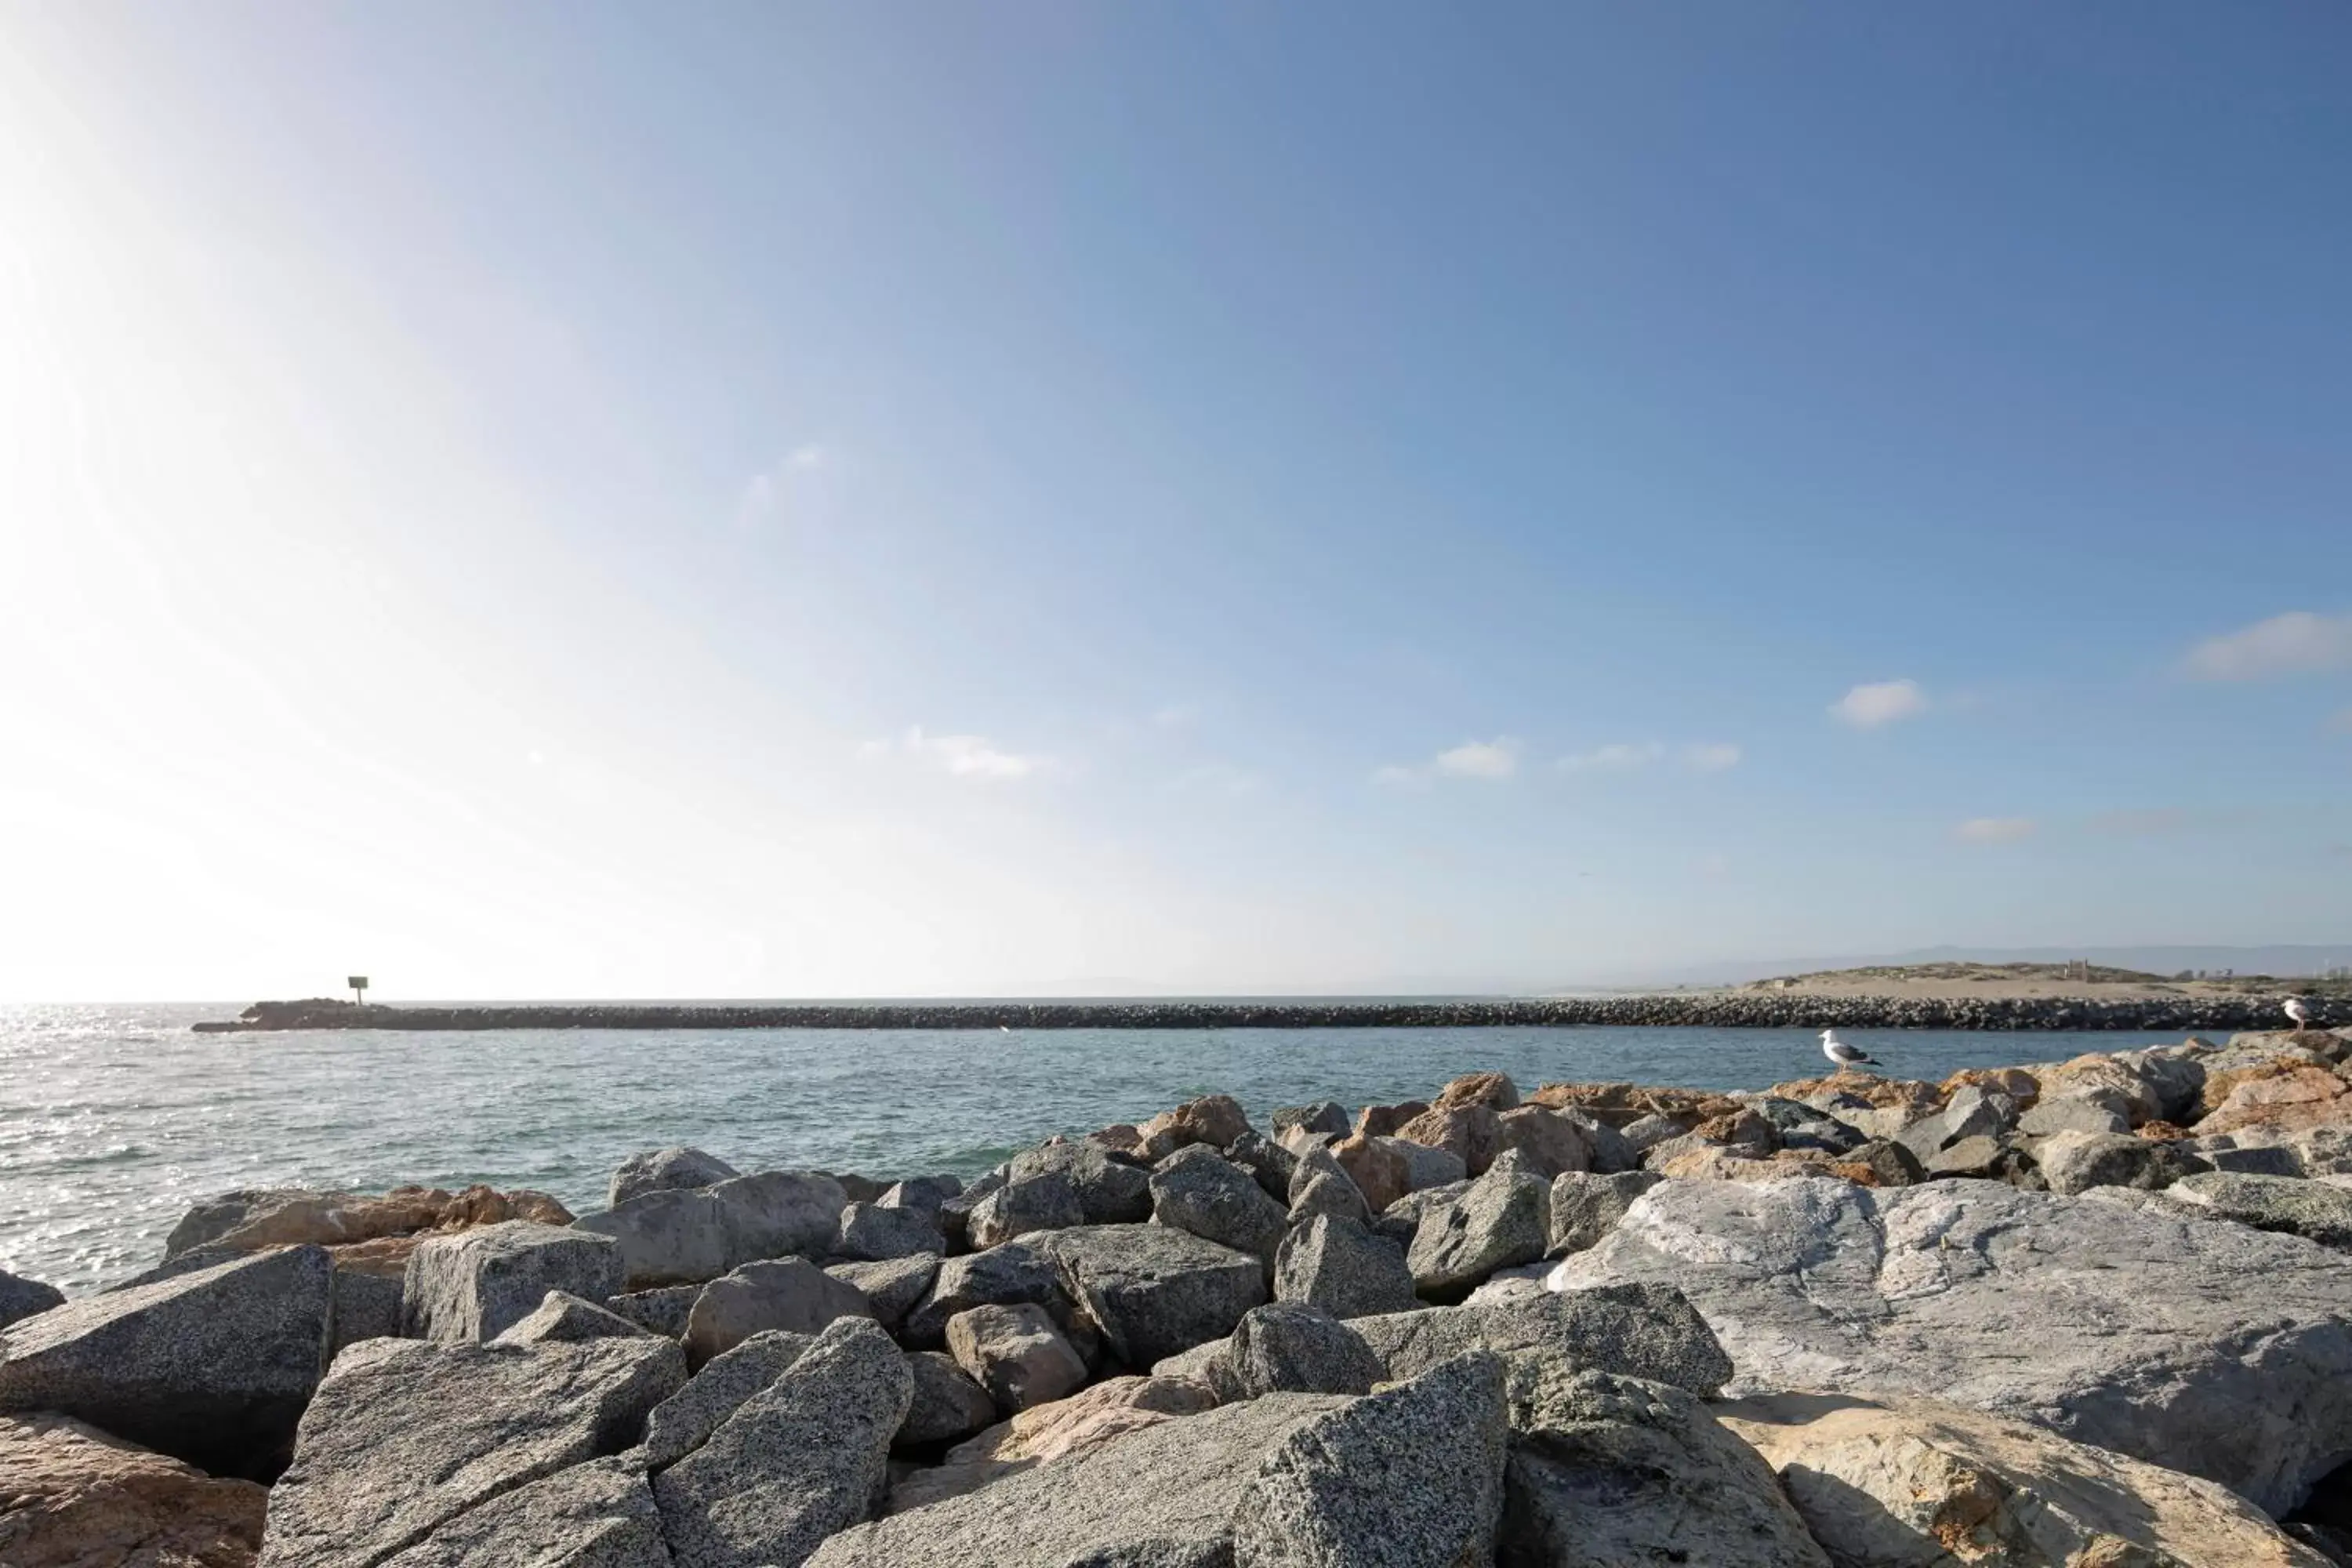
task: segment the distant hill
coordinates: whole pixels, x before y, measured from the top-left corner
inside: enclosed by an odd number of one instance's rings
[[[1769,961],[1727,961],[1685,966],[1629,977],[1619,984],[1694,985],[1739,984],[1775,976],[1862,969],[1886,969],[1954,963],[2061,965],[2079,960],[2098,967],[2168,977],[2184,971],[2232,971],[2239,975],[2313,976],[2352,966],[2352,943],[2256,946],[2153,945],[2074,948],[1982,948],[1948,945],[1898,952]]]

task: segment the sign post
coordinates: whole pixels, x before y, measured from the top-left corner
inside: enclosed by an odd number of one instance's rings
[[[352,975],[347,977],[347,984],[354,992],[355,1005],[364,1005],[364,993],[370,982],[366,975]]]

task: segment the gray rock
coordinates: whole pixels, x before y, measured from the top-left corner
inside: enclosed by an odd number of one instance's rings
[[[2221,1172],[2186,1174],[2164,1189],[2165,1202],[2183,1213],[2234,1222],[2259,1230],[2297,1235],[2331,1247],[2352,1249],[2352,1190],[2328,1183],[2284,1177]]]
[[[1662,1144],[1685,1136],[1687,1131],[1682,1123],[1672,1119],[1654,1114],[1639,1117],[1621,1130],[1621,1136],[1626,1146],[1634,1152],[1637,1159],[1645,1159],[1651,1151]],[[1595,1170],[1601,1169],[1600,1163],[1596,1160]]]
[[[1813,1152],[1839,1157],[1868,1141],[1864,1134],[1826,1112],[1792,1100],[1763,1095],[1752,1101],[1751,1109],[1771,1125],[1780,1148]]]
[[[1454,1204],[1470,1191],[1473,1184],[1466,1179],[1406,1193],[1385,1209],[1381,1216],[1383,1222],[1402,1226],[1408,1247],[1411,1237],[1417,1235],[1422,1223],[1427,1216]]]
[[[650,1192],[704,1188],[737,1176],[739,1173],[727,1163],[700,1150],[681,1145],[634,1154],[618,1167],[608,1184],[607,1208],[615,1208],[630,1199]]]
[[[755,1333],[773,1330],[813,1335],[841,1318],[872,1319],[872,1309],[862,1292],[799,1258],[750,1263],[704,1287],[690,1312],[683,1342],[689,1366],[698,1367]]]
[[[1852,1394],[1927,1394],[2037,1422],[2060,1435],[2222,1482],[2277,1516],[2352,1447],[2352,1332],[2342,1305],[2352,1297],[2352,1260],[2300,1239],[2104,1202],[1962,1181],[1878,1191],[1828,1179],[1797,1178],[1769,1183],[1671,1182],[1646,1194],[1598,1247],[1566,1259],[1551,1277],[1554,1287],[1645,1280],[1677,1286],[1696,1306],[1738,1365],[1735,1394],[1806,1387]]]
[[[1673,1287],[1620,1284],[1464,1305],[1352,1320],[1351,1325],[1381,1359],[1391,1381],[1412,1377],[1449,1358],[1476,1349],[1506,1353],[1530,1351],[1567,1357],[1581,1367],[1671,1384],[1704,1398],[1713,1398],[1733,1373],[1733,1361],[1693,1304]]]
[[[2300,1150],[2293,1144],[2239,1146],[2226,1134],[2209,1140],[2197,1140],[2189,1147],[2216,1171],[2255,1175],[2300,1178],[2315,1173],[2306,1172]]]
[[[1343,1320],[1375,1314],[1411,1310],[1418,1305],[1412,1276],[1402,1249],[1385,1237],[1377,1237],[1358,1220],[1318,1215],[1289,1231],[1275,1258],[1274,1295],[1277,1301],[1314,1308]]]
[[[983,1388],[1005,1413],[1013,1414],[1070,1394],[1087,1381],[1087,1363],[1043,1308],[1030,1302],[1008,1306],[986,1305],[970,1309],[950,1319],[947,1334],[949,1352],[957,1365]]]
[[[0,1270],[0,1329],[62,1304],[67,1298],[54,1287]]]
[[[497,1342],[525,1344],[579,1342],[595,1339],[644,1337],[650,1331],[639,1324],[562,1290],[549,1290],[539,1307],[496,1335]]]
[[[336,1268],[331,1276],[332,1321],[327,1364],[348,1345],[371,1338],[397,1337],[401,1331],[403,1279],[399,1275],[365,1273],[351,1268]]]
[[[1067,1178],[1077,1192],[1087,1225],[1139,1223],[1150,1216],[1151,1205],[1147,1171],[1117,1159],[1097,1143],[1065,1142],[1039,1145],[1017,1154],[1008,1165],[1008,1180],[1018,1182],[1057,1172]]]
[[[907,1356],[913,1381],[912,1402],[893,1442],[897,1449],[922,1448],[961,1440],[996,1422],[999,1415],[996,1401],[945,1352],[918,1352]]]
[[[1317,1416],[1294,1430],[1265,1458],[1234,1512],[1235,1568],[1448,1568],[1490,1562],[1502,1504],[1507,1432],[1503,1361],[1491,1354],[1471,1353],[1447,1361],[1405,1384]]]
[[[1190,1383],[1206,1389],[1213,1404],[1226,1404],[1249,1398],[1241,1383],[1234,1364],[1231,1337],[1207,1342],[1152,1364],[1150,1376],[1156,1383]]]
[[[936,1253],[923,1253],[886,1260],[841,1263],[826,1266],[825,1272],[831,1277],[861,1291],[866,1298],[872,1316],[887,1329],[896,1329],[930,1289],[941,1261]]]
[[[1880,1185],[1889,1187],[1913,1184],[1927,1179],[1925,1168],[1908,1148],[1893,1140],[1881,1138],[1869,1141],[1843,1155],[1840,1163],[1862,1165],[1870,1170]]]
[[[291,1199],[331,1199],[336,1194],[307,1190],[285,1189],[238,1189],[200,1201],[187,1211],[166,1237],[163,1259],[170,1260],[187,1251],[206,1246],[241,1226],[264,1210],[276,1207]]]
[[[976,1248],[992,1248],[1026,1235],[1072,1227],[1085,1223],[1086,1215],[1076,1187],[1065,1172],[1050,1171],[1013,1180],[979,1201],[971,1209],[967,1221],[970,1243]]]
[[[1423,1218],[1407,1258],[1417,1289],[1436,1296],[1467,1291],[1496,1269],[1536,1261],[1544,1256],[1550,1234],[1549,1182],[1519,1167],[1512,1153],[1500,1158],[1459,1197]]]
[[[887,1478],[887,1449],[912,1401],[913,1377],[901,1352],[871,1321],[849,1318],[832,1324],[782,1375],[744,1402],[701,1447],[654,1478],[653,1489],[677,1568],[799,1568],[826,1538],[866,1517]]]
[[[2165,1143],[2124,1134],[2082,1131],[2055,1133],[2035,1144],[2033,1154],[2042,1178],[2051,1191],[2073,1195],[2095,1186],[2121,1186],[2157,1191],[2168,1186],[2180,1176],[2208,1167],[2207,1163]]]
[[[1978,1135],[1962,1139],[1926,1157],[1922,1165],[1927,1179],[1967,1178],[2006,1180],[2021,1186],[2042,1187],[2045,1185],[2032,1160],[2015,1135],[2006,1134],[1998,1136]]]
[[[981,1200],[1005,1184],[1006,1167],[1000,1166],[968,1184],[961,1191],[941,1202],[939,1212],[939,1223],[949,1242],[949,1252],[953,1254],[969,1248],[969,1215]]]
[[[1345,1109],[1337,1102],[1327,1100],[1305,1106],[1276,1109],[1269,1120],[1269,1124],[1276,1137],[1293,1128],[1344,1137],[1351,1129],[1350,1118]]]
[[[702,1288],[698,1285],[679,1285],[615,1295],[607,1299],[606,1305],[611,1311],[656,1333],[682,1340],[692,1306]]]
[[[1270,1262],[1285,1233],[1289,1211],[1263,1190],[1254,1176],[1199,1144],[1173,1154],[1148,1177],[1156,1222]]]
[[[963,1191],[963,1183],[951,1173],[905,1179],[887,1187],[877,1201],[883,1207],[907,1210],[925,1215],[937,1226],[942,1205]]]
[[[1043,1249],[1055,1266],[1063,1292],[1078,1307],[1115,1355],[1131,1366],[1141,1366],[1230,1332],[1247,1310],[1266,1301],[1265,1267],[1259,1259],[1178,1230],[1154,1226],[1123,1225],[1079,1227],[1053,1233],[1044,1239]]]
[[[1636,1198],[1665,1178],[1654,1172],[1630,1170],[1604,1175],[1571,1172],[1554,1178],[1549,1195],[1550,1227],[1547,1250],[1549,1256],[1561,1257],[1593,1246],[1612,1228]]]
[[[1335,1318],[1307,1307],[1275,1304],[1256,1308],[1245,1314],[1231,1338],[1228,1363],[1243,1398],[1254,1398],[1271,1392],[1363,1394],[1386,1375],[1384,1367],[1358,1333]]]
[[[1510,1359],[1508,1394],[1512,1432],[1499,1558],[1505,1568],[1623,1568],[1633,1564],[1705,1563],[1713,1568],[1829,1568],[1829,1561],[1786,1496],[1772,1469],[1748,1444],[1718,1423],[1697,1398],[1671,1385],[1578,1368],[1565,1357],[1524,1353]]]
[[[1555,1113],[1571,1122],[1582,1135],[1590,1153],[1589,1173],[1598,1174],[1610,1174],[1639,1169],[1642,1152],[1618,1129],[1584,1111],[1570,1108],[1555,1108]]]
[[[742,1404],[772,1384],[816,1344],[815,1335],[768,1330],[752,1335],[709,1361],[677,1391],[654,1408],[646,1419],[643,1442],[634,1455],[648,1471],[665,1468],[701,1446]]]
[[[1301,1424],[1349,1402],[1326,1395],[1272,1394],[1136,1431],[1068,1458],[1004,1477],[975,1491],[845,1531],[826,1542],[811,1561],[812,1568],[1230,1568],[1234,1562],[1234,1515],[1263,1459]]]
[[[684,1383],[683,1361],[675,1343],[650,1336],[537,1346],[376,1339],[354,1346],[339,1358],[302,1417],[293,1464],[270,1490],[262,1568],[335,1568],[376,1563],[424,1542],[470,1510],[586,1460],[616,1454],[634,1443],[649,1410]]]
[[[1932,1171],[1935,1154],[1969,1138],[1995,1137],[2014,1128],[2018,1113],[2012,1097],[1969,1084],[1953,1092],[1941,1110],[1916,1121],[1904,1129],[1897,1139]]]
[[[1297,1156],[1286,1194],[1290,1222],[1296,1226],[1318,1215],[1368,1223],[1371,1213],[1360,1189],[1328,1149],[1314,1148]]]
[[[980,1305],[1032,1302],[1067,1312],[1055,1264],[1034,1246],[1018,1242],[942,1261],[926,1296],[907,1316],[900,1337],[910,1349],[943,1349],[947,1322],[957,1313]]]
[[[1249,1172],[1266,1194],[1287,1208],[1290,1185],[1297,1163],[1297,1154],[1253,1131],[1246,1131],[1234,1141],[1226,1154],[1234,1164]]]
[[[614,1459],[601,1459],[580,1464],[500,1496],[448,1521],[421,1542],[384,1561],[383,1568],[468,1568],[486,1563],[529,1563],[533,1568],[672,1568],[652,1494],[645,1477]]]
[[[893,1259],[921,1254],[943,1254],[947,1241],[936,1223],[936,1207],[930,1212],[865,1203],[850,1203],[841,1211],[832,1252],[842,1259],[873,1261]]]
[[[2041,1100],[2020,1114],[2016,1131],[2031,1136],[2045,1136],[2063,1131],[2124,1134],[2130,1131],[2129,1107],[2124,1096],[2114,1089],[2093,1089]]]
[[[621,1291],[624,1267],[620,1249],[610,1238],[524,1220],[508,1222],[425,1238],[410,1255],[404,1281],[402,1321],[404,1337],[486,1342],[535,1310],[550,1290],[561,1290],[597,1302]]]
[[[818,1172],[770,1172],[730,1179],[703,1189],[655,1191],[639,1194],[608,1209],[582,1215],[573,1222],[573,1229],[609,1236],[618,1243],[628,1288],[633,1291],[657,1285],[709,1281],[745,1263],[806,1252],[830,1245],[841,1212],[849,1199],[837,1181]]]
[[[223,1476],[268,1477],[283,1463],[300,1413],[324,1372],[331,1311],[331,1264],[323,1248],[305,1246],[236,1259],[145,1286],[78,1300],[0,1329],[0,1412],[57,1411]]]
[[[1448,1150],[1429,1147],[1398,1137],[1383,1136],[1375,1141],[1403,1159],[1405,1187],[1410,1192],[1466,1180],[1470,1173],[1461,1156]]]

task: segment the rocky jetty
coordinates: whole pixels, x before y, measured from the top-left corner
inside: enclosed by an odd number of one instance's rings
[[[2166,998],[1847,996],[1744,991],[1659,995],[1370,1002],[1113,1001],[749,1005],[576,1005],[393,1006],[325,998],[254,1004],[236,1019],[196,1023],[199,1033],[335,1029],[434,1031],[528,1029],[705,1030],[754,1028],[898,1029],[1150,1029],[1623,1026],[1633,1026],[1920,1028],[1991,1031],[2045,1030],[2226,1031],[2263,1028],[2279,1016],[2276,1000],[2249,995],[2188,995]],[[2315,1025],[2352,1024],[2352,1003],[2336,997],[2313,1003]]]
[[[1466,1076],[1400,1105],[1287,1107],[1257,1127],[1223,1095],[1024,1150],[978,1180],[746,1169],[686,1146],[620,1160],[606,1208],[575,1217],[536,1193],[241,1191],[196,1206],[147,1275],[83,1300],[0,1275],[0,1563],[356,1568],[508,1563],[605,1568],[1276,1568],[1693,1565],[2352,1566],[2352,1027],[2165,1044],[1912,1083],[1850,1071],[1749,1093]]]

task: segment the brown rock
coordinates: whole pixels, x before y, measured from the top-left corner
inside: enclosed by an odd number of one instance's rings
[[[1743,1108],[1739,1102],[1716,1091],[1627,1084],[1554,1084],[1544,1085],[1527,1097],[1525,1102],[1557,1110],[1577,1110],[1620,1130],[1650,1115],[1675,1121],[1685,1129],[1710,1117],[1736,1112]]]
[[[1874,1108],[1925,1113],[1941,1109],[1947,1096],[1944,1089],[1925,1082],[1887,1078],[1855,1070],[1842,1070],[1830,1076],[1776,1084],[1766,1093],[1819,1107],[1816,1102],[1837,1097],[1857,1098]]]
[[[1486,1106],[1474,1105],[1445,1109],[1432,1109],[1397,1129],[1395,1137],[1427,1147],[1445,1150],[1461,1159],[1471,1177],[1484,1173],[1498,1151],[1499,1116]]]
[[[2021,1110],[2030,1108],[2042,1093],[2042,1087],[2031,1071],[2016,1067],[1962,1069],[1948,1077],[1940,1086],[1945,1099],[1962,1088],[1976,1087],[2005,1094],[2016,1100]]]
[[[0,1562],[19,1568],[249,1568],[261,1544],[268,1492],[250,1481],[213,1479],[193,1467],[122,1441],[91,1426],[52,1412],[0,1415]]]
[[[1354,1129],[1355,1135],[1368,1137],[1394,1135],[1402,1126],[1432,1109],[1426,1102],[1407,1101],[1392,1106],[1367,1106],[1359,1113]]]
[[[1097,1131],[1087,1135],[1087,1141],[1097,1144],[1113,1152],[1131,1155],[1139,1154],[1144,1146],[1145,1141],[1139,1130],[1132,1124],[1119,1123]]]
[[[1691,1135],[1755,1157],[1769,1155],[1778,1145],[1778,1137],[1772,1123],[1753,1110],[1743,1107],[1703,1119],[1691,1129]]]
[[[1870,1173],[1867,1165],[1841,1165],[1822,1157],[1789,1152],[1795,1157],[1747,1158],[1736,1152],[1714,1145],[1683,1150],[1647,1168],[1671,1179],[1768,1182],[1811,1176],[1833,1176],[1868,1185],[1878,1184],[1874,1177],[1867,1181],[1848,1172]]]
[[[1497,1121],[1496,1154],[1513,1149],[1521,1150],[1539,1173],[1548,1178],[1572,1172],[1585,1172],[1591,1167],[1591,1148],[1582,1131],[1567,1117],[1550,1109],[1535,1106],[1523,1106],[1502,1112]]]
[[[1486,1071],[1459,1076],[1444,1086],[1432,1108],[1441,1110],[1470,1106],[1482,1106],[1497,1112],[1508,1111],[1521,1105],[1520,1097],[1514,1083],[1507,1074],[1497,1071]]]
[[[337,1268],[380,1275],[397,1275],[422,1238],[521,1219],[551,1226],[569,1226],[575,1216],[550,1195],[525,1188],[504,1193],[478,1184],[457,1193],[415,1185],[399,1186],[382,1195],[289,1191],[257,1205],[244,1221],[204,1243],[207,1248],[256,1251],[289,1245],[314,1244],[328,1247]]]
[[[1404,1157],[1382,1143],[1380,1137],[1360,1131],[1332,1145],[1330,1152],[1362,1194],[1366,1205],[1374,1214],[1381,1213],[1410,1191],[1409,1170]]]
[[[888,1510],[894,1514],[973,1491],[989,1483],[1029,1468],[1081,1455],[1126,1434],[1213,1407],[1215,1398],[1203,1384],[1183,1378],[1125,1376],[1108,1379],[1074,1395],[1029,1408],[951,1449],[940,1468],[914,1471],[891,1490]]]
[[[2220,1075],[2231,1080],[2217,1108],[2196,1124],[2197,1134],[2205,1135],[2257,1128],[2274,1132],[2296,1131],[2352,1121],[2352,1087],[2329,1068],[2293,1064],[2280,1064]]]
[[[1189,1144],[1206,1143],[1223,1150],[1251,1129],[1240,1104],[1230,1096],[1214,1094],[1200,1098],[1153,1118],[1139,1129],[1142,1157],[1154,1161]]]

